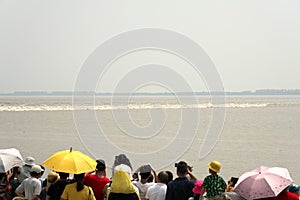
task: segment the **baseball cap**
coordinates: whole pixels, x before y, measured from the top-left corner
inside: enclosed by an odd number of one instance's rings
[[[32,166],[30,171],[32,172],[41,173],[39,172],[43,171],[41,167],[39,166],[41,165],[34,165]]]

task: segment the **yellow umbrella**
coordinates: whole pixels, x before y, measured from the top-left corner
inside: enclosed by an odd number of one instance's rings
[[[97,164],[95,160],[79,151],[72,151],[71,147],[70,150],[66,150],[57,152],[49,157],[46,161],[43,162],[43,165],[57,172],[63,172],[68,173],[77,174],[94,171],[96,168]]]

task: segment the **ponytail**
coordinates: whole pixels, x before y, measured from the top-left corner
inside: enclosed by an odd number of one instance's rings
[[[79,192],[80,191],[84,188],[83,179],[85,174],[83,173],[81,174],[76,174],[75,173],[74,178],[77,184],[76,186],[76,190]]]

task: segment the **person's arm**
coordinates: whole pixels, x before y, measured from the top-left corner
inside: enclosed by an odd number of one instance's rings
[[[232,192],[233,190],[232,184],[233,184],[231,180],[228,180],[228,182],[227,186],[225,190],[225,192]]]
[[[202,200],[203,198],[203,196],[207,187],[208,179],[206,176],[204,179],[203,185],[202,183],[202,188],[200,193],[199,200]]]
[[[24,193],[19,192],[21,191],[15,190],[16,195],[20,197],[24,198],[26,197],[22,194]]]
[[[6,180],[8,184],[12,176],[12,174],[11,170],[8,170],[6,176]]]
[[[32,200],[38,200],[38,196],[35,194],[34,196],[33,194]]]
[[[108,191],[108,189],[110,185],[110,183],[108,183],[103,187],[102,191],[105,197],[106,195],[107,197]]]
[[[17,196],[25,198],[24,194],[23,196],[24,188],[24,182],[23,182],[16,188],[15,192]]]
[[[202,188],[200,193],[199,200],[202,200],[203,199],[203,195],[205,191],[205,190],[206,189]]]
[[[197,178],[189,169],[188,172],[189,177],[190,175],[191,180],[197,180]]]
[[[157,175],[155,171],[152,167],[151,165],[151,167],[153,174],[154,178],[154,182],[157,183],[158,181]]]

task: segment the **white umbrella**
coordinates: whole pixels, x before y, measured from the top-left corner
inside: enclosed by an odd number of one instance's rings
[[[0,171],[1,173],[6,172],[14,167],[23,165],[23,159],[19,151],[20,150],[18,150],[14,148],[9,148],[11,149],[0,149]]]

